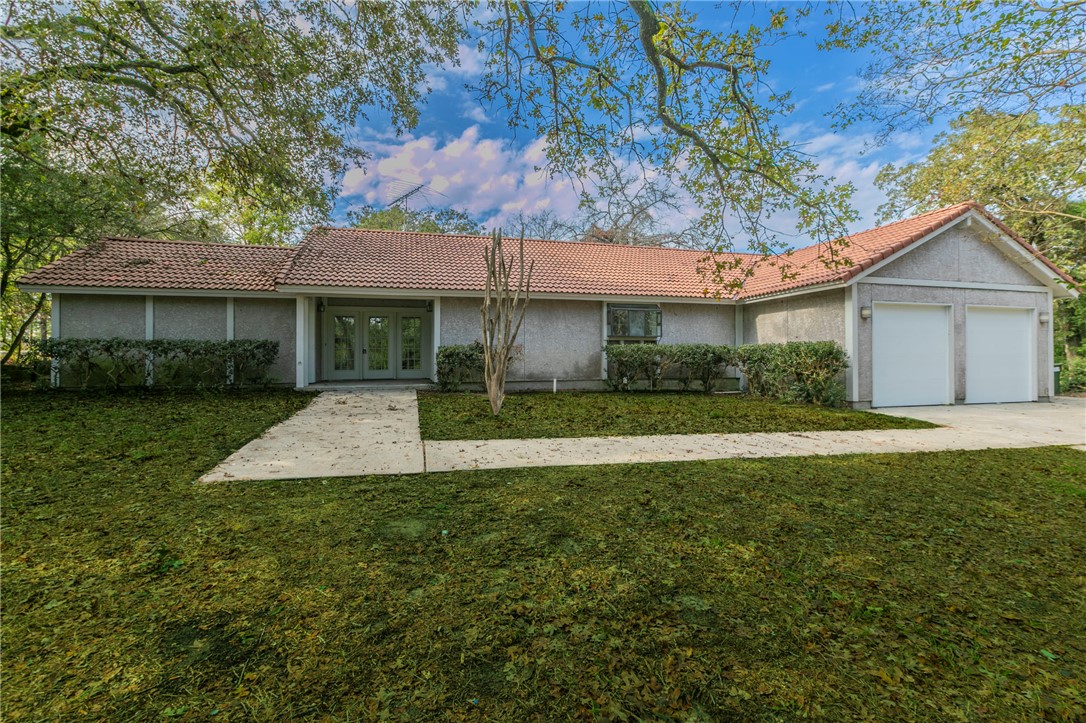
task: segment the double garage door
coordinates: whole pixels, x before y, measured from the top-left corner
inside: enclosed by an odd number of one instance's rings
[[[873,306],[872,327],[872,405],[878,407],[952,404],[955,398],[955,344],[951,306],[876,302]],[[965,403],[981,403],[1030,401],[1034,399],[1034,367],[1033,310],[1020,308],[968,306],[966,312],[964,353]]]

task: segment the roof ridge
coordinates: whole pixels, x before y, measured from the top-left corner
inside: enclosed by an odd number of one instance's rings
[[[135,236],[127,236],[110,235],[100,237],[97,241],[146,242],[165,244],[241,248],[278,249],[294,251],[298,245],[290,244],[279,245],[267,244],[252,244],[240,242],[222,241],[203,241],[192,239],[163,239]],[[79,250],[89,248],[89,245]]]
[[[645,249],[707,254],[716,253],[708,249],[691,249],[662,246],[612,243],[597,241],[581,241],[570,239],[544,239],[532,237],[524,237],[524,241],[548,243],[568,244],[582,246],[596,246],[612,248]],[[313,228],[331,231],[343,231],[353,233],[369,233],[392,234],[403,236],[422,236],[444,238],[457,238],[487,240],[490,235],[451,233],[444,233],[413,231],[405,231],[389,229],[367,229],[335,226],[319,225]],[[735,251],[725,251],[725,253],[748,256],[760,256],[756,253]],[[521,240],[516,236],[507,236],[503,235],[503,239]]]

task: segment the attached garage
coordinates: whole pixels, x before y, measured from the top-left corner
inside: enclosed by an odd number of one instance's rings
[[[906,303],[875,303],[872,316],[873,350],[873,406],[880,407],[948,404],[953,402],[951,339],[951,307],[947,305],[910,304]]]
[[[966,308],[966,374],[965,403],[991,403],[1035,401],[1035,389],[1034,350],[1036,346],[1034,335],[1034,308],[1021,308],[971,306]]]

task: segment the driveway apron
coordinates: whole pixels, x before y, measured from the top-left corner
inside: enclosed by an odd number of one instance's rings
[[[424,454],[419,429],[417,400],[415,389],[368,389],[345,391],[330,391],[319,394],[310,405],[285,421],[267,430],[264,435],[241,448],[200,479],[201,482],[290,479],[378,474],[420,473],[424,471]]]

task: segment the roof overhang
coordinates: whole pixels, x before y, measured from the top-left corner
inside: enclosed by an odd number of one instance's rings
[[[284,285],[277,286],[280,293],[294,295],[316,295],[332,297],[409,298],[413,299],[442,297],[465,298],[481,298],[485,292],[481,290],[460,290],[385,288],[375,287],[342,287],[311,285]],[[530,297],[534,299],[639,303],[727,304],[735,304],[734,300],[728,298],[659,296],[643,295],[613,295],[561,293],[532,291]]]
[[[40,285],[16,283],[17,287],[24,292],[31,293],[100,295],[166,296],[257,298],[267,298],[284,297],[279,291],[265,291],[180,289],[161,289],[118,287]]]

